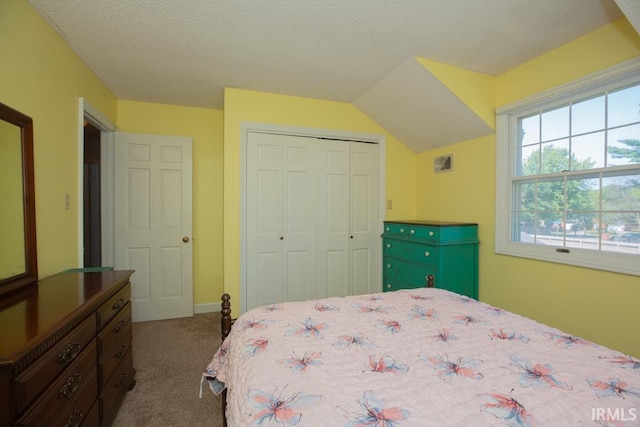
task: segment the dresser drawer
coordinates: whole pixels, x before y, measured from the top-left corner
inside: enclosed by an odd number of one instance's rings
[[[415,238],[438,241],[440,237],[440,227],[430,226],[424,226],[408,224],[392,223],[386,223],[384,229],[386,235],[395,235],[400,237]]]
[[[127,283],[122,289],[115,294],[107,301],[100,306],[96,312],[97,318],[97,330],[99,331],[123,308],[130,299],[131,293],[130,283]]]
[[[98,415],[96,399],[97,397],[97,382],[95,374],[93,379],[87,382],[82,388],[78,390],[77,396],[62,413],[56,422],[49,425],[59,427],[86,426],[98,426]]]
[[[16,426],[33,426],[52,425],[51,421],[59,418],[69,408],[79,406],[85,398],[92,402],[96,399],[98,389],[96,371],[95,367],[97,354],[95,339],[87,347],[69,367],[63,371],[57,380],[48,388],[46,392],[31,405],[29,409],[17,422]]]
[[[423,287],[427,286],[427,277],[430,275],[436,276],[436,271],[434,268],[403,261],[397,259],[385,257],[384,260],[384,271],[385,283],[388,280],[398,280],[410,285],[412,288],[417,287]]]
[[[392,239],[383,239],[383,253],[385,257],[394,257],[424,265],[430,266],[435,268],[437,264],[439,252],[439,247],[426,245],[423,243],[416,243],[402,240]],[[386,260],[385,261],[384,269],[388,268]]]
[[[92,340],[96,332],[96,325],[95,316],[93,313],[82,322],[43,355],[25,371],[17,376],[13,382],[13,391],[15,395],[16,413],[19,413],[61,372],[70,365]]]
[[[131,322],[131,303],[127,303],[123,309],[102,329],[98,335],[98,349],[99,355],[103,354],[105,350],[123,340],[120,338],[130,332],[132,327]]]
[[[400,279],[394,276],[394,277],[389,276],[389,277],[385,276],[384,280],[383,289],[384,292],[395,291],[401,289],[413,289],[426,287],[426,283],[412,283],[414,284],[407,283]]]
[[[117,410],[126,392],[133,386],[134,382],[135,369],[133,368],[132,357],[132,351],[126,353],[116,371],[102,390],[99,400],[103,423],[103,425],[110,426],[117,414]]]
[[[114,341],[108,343],[108,346],[104,347],[103,348],[99,356],[99,363],[98,367],[100,375],[100,383],[101,387],[108,382],[124,358],[132,353],[132,329],[130,321],[124,328]]]

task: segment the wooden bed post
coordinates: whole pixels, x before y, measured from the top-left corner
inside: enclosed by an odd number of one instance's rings
[[[221,336],[223,342],[230,333],[232,324],[230,298],[229,294],[226,293],[222,295],[221,314]]]
[[[427,276],[427,280],[426,287],[429,288],[433,288],[434,286],[434,276],[430,274]]]
[[[221,311],[221,338],[223,342],[230,333],[232,324],[230,299],[230,295],[225,292],[222,296]],[[227,393],[227,389],[225,388],[222,393],[222,405],[223,423],[223,427],[227,427],[226,409]]]

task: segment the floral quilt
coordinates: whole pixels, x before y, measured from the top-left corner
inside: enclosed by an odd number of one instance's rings
[[[380,426],[640,426],[640,361],[623,354],[506,311],[445,290],[423,288],[368,295],[277,304],[253,309],[240,316],[203,375],[215,393],[227,387],[227,416],[229,426]]]

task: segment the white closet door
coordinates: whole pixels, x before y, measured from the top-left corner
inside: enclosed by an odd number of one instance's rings
[[[247,143],[247,308],[284,301],[300,300],[315,297],[316,281],[316,194],[316,140],[308,138],[262,133],[248,133]]]
[[[350,254],[350,294],[359,294],[380,292],[378,243],[380,238],[380,221],[378,217],[379,181],[378,167],[379,157],[378,145],[374,144],[351,142],[350,147],[350,242],[349,246]]]
[[[350,216],[349,212],[350,184],[350,141],[339,141],[323,140],[318,143],[318,238],[317,242],[318,254],[318,297],[346,296],[350,293],[349,278],[349,264]]]

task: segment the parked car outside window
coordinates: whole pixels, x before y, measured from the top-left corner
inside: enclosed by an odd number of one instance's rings
[[[617,236],[612,236],[611,240],[624,242],[639,243],[640,243],[640,232],[628,232]]]

